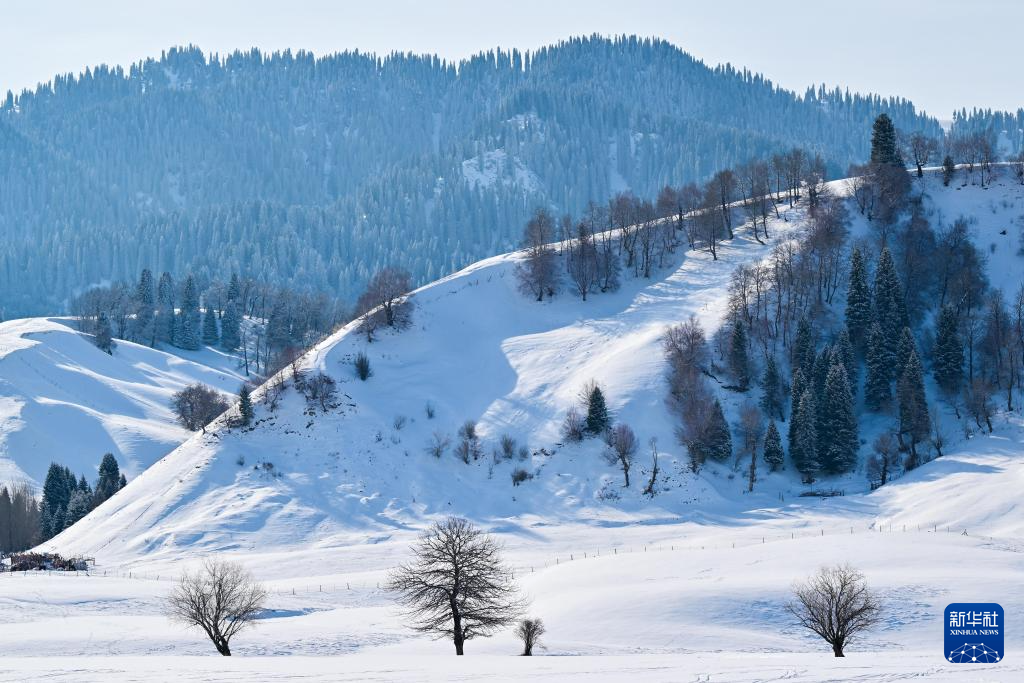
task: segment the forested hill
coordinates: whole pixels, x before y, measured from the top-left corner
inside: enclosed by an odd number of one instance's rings
[[[264,54],[256,50],[208,59],[198,47],[175,49],[125,70],[100,66],[4,100],[0,113],[0,312],[5,316],[60,312],[75,291],[112,278],[133,279],[144,266],[156,271],[194,272],[200,280],[224,279],[233,271],[300,289],[318,289],[350,300],[375,269],[388,264],[405,266],[419,282],[431,280],[483,256],[512,248],[529,211],[540,202],[569,213],[625,189],[652,198],[661,186],[701,180],[717,170],[796,146],[821,154],[835,173],[867,158],[866,131],[879,112],[887,112],[900,129],[939,136],[939,123],[916,112],[911,102],[812,88],[802,95],[778,88],[761,76],[727,67],[710,68],[669,43],[632,37],[613,39],[577,38],[531,53],[492,51],[455,65],[431,56],[339,54],[318,58],[307,52]]]

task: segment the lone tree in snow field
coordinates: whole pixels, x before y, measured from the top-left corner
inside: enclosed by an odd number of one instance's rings
[[[386,583],[386,589],[396,594],[398,602],[404,607],[412,629],[439,638],[452,638],[457,655],[463,655],[465,641],[478,636],[486,637],[515,623],[525,608],[525,601],[520,597],[510,569],[502,562],[499,545],[492,537],[464,519],[450,517],[428,529],[413,547],[414,558],[412,562],[401,565],[392,571]]]
[[[212,559],[206,561],[197,572],[184,574],[168,599],[168,610],[171,618],[191,626],[201,627],[221,655],[230,656],[230,640],[242,629],[253,624],[267,597],[267,593],[242,566],[231,562]]]
[[[205,427],[215,418],[228,409],[229,405],[219,392],[201,383],[197,383],[188,386],[173,395],[171,405],[179,421],[187,430],[194,431],[200,428],[205,434]]]
[[[366,334],[368,342],[372,340],[373,332],[383,326],[404,330],[411,322],[411,314],[412,304],[406,295],[411,289],[411,275],[404,269],[388,267],[376,273],[370,281],[365,291],[359,298],[356,305],[356,314],[364,316],[359,329]]]
[[[845,646],[863,631],[869,629],[879,621],[881,608],[874,594],[868,589],[862,573],[848,565],[839,565],[832,567],[824,567],[802,584],[797,585],[794,590],[795,600],[786,605],[787,611],[794,615],[802,626],[817,634],[832,646],[835,657],[843,657]]]
[[[528,618],[521,621],[516,629],[516,634],[523,643],[523,656],[532,656],[533,648],[538,645],[540,638],[546,631],[545,627],[541,619],[532,619]]]

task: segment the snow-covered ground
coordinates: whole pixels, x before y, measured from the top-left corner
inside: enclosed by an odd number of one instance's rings
[[[276,412],[260,404],[253,429],[228,428],[223,420],[159,461],[46,548],[98,558],[91,576],[19,575],[0,576],[0,648],[17,655],[0,659],[0,681],[29,679],[342,680],[622,679],[737,681],[766,680],[965,680],[1024,680],[1023,637],[1011,626],[1003,663],[968,669],[943,659],[942,610],[948,602],[1000,602],[1011,625],[1024,609],[1024,516],[1018,506],[1024,475],[1024,423],[1019,415],[1000,415],[995,434],[966,437],[951,426],[946,455],[869,494],[862,469],[825,483],[848,494],[826,499],[799,497],[804,488],[791,471],[762,476],[751,494],[730,463],[708,466],[698,477],[688,472],[666,404],[661,336],[666,326],[695,314],[710,332],[722,322],[728,279],[736,265],[768,254],[741,229],[714,262],[706,253],[682,252],[649,280],[626,277],[621,291],[580,300],[567,293],[540,305],[515,291],[515,254],[488,259],[417,291],[413,326],[369,344],[350,325],[321,344],[305,358],[309,370],[327,372],[339,382],[340,406],[324,415],[290,388]],[[446,514],[465,515],[498,535],[532,607],[548,626],[543,658],[514,658],[518,646],[509,633],[467,644],[467,657],[455,660],[450,644],[412,636],[378,585],[427,523]],[[175,577],[210,552],[243,562],[273,593],[258,627],[237,637],[232,660],[216,656],[203,636],[167,621],[161,604]],[[882,598],[884,622],[837,661],[820,641],[796,627],[783,609],[793,585],[822,564],[856,564]],[[639,494],[649,474],[649,451],[641,450],[628,491],[593,439],[581,445],[560,445],[559,424],[583,385],[592,378],[603,386],[616,419],[632,425],[644,446],[655,437],[661,458],[655,498]],[[928,187],[930,211],[947,223],[958,206],[948,195],[977,197],[965,210],[975,215],[995,201],[996,217],[975,222],[979,245],[1019,212],[1018,191],[1008,178],[993,189]],[[424,450],[435,431],[452,438],[465,419],[478,420],[485,456],[465,465],[449,451],[437,460]],[[494,461],[490,454],[503,433],[530,447],[526,460]],[[774,240],[797,237],[803,214],[799,205],[768,226]],[[374,375],[362,383],[350,364],[358,350],[369,354]],[[510,473],[525,467],[534,477],[513,488]],[[731,414],[741,399],[722,393]],[[996,283],[1013,291],[1010,274]],[[1008,255],[1002,268],[1021,269]]]
[[[113,453],[128,476],[133,477],[188,438],[190,433],[177,425],[169,406],[171,395],[182,387],[198,381],[234,394],[243,380],[234,357],[209,348],[194,352],[176,350],[172,353],[118,340],[113,355],[106,355],[75,330],[71,319],[39,318],[0,322],[0,483],[23,481],[40,486],[51,462],[58,462],[91,479],[104,453]]]

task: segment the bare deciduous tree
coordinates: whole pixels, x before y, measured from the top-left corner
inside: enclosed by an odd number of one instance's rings
[[[527,224],[524,232],[523,245],[526,257],[516,266],[516,274],[520,290],[525,294],[532,294],[539,301],[554,295],[557,289],[557,256],[551,245],[555,238],[555,223],[549,212],[543,208],[538,208]]]
[[[236,563],[209,558],[197,572],[184,574],[168,599],[168,611],[171,618],[191,626],[198,626],[207,634],[221,655],[230,656],[230,641],[239,631],[252,624],[263,607],[267,594],[261,585],[255,582],[250,573]]]
[[[629,473],[638,445],[637,439],[633,431],[627,424],[617,424],[608,432],[609,460],[621,468],[624,476],[624,486],[628,488],[630,484]]]
[[[200,428],[205,434],[205,427],[216,417],[227,410],[229,406],[228,402],[218,391],[200,383],[188,386],[173,395],[171,405],[179,421],[187,430],[194,431]]]
[[[356,314],[363,317],[360,328],[366,335],[368,342],[372,340],[373,332],[384,326],[402,329],[410,325],[412,304],[406,295],[412,287],[410,274],[404,269],[388,267],[376,273],[370,281],[365,291],[359,298],[356,305]]]
[[[490,536],[465,519],[450,517],[428,529],[413,547],[414,560],[391,571],[385,589],[396,594],[398,601],[405,609],[412,629],[439,638],[452,638],[457,655],[463,655],[465,641],[475,637],[485,637],[511,625],[521,616],[526,604],[520,596],[510,569],[502,562],[500,545]]]
[[[517,627],[516,634],[523,643],[523,656],[532,656],[533,648],[537,646],[541,637],[546,631],[546,629],[541,619],[532,619],[528,618],[521,621]]]
[[[839,565],[832,567],[824,567],[802,584],[797,585],[794,589],[795,600],[786,605],[786,609],[795,616],[801,625],[817,634],[832,646],[835,657],[844,657],[844,647],[863,631],[869,629],[879,621],[881,608],[875,595],[868,589],[862,573],[848,565]]]
[[[336,381],[330,376],[322,372],[318,372],[305,379],[303,386],[303,391],[309,405],[318,405],[324,413],[337,407],[337,394]]]

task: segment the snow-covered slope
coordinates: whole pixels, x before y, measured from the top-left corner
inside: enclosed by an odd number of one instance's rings
[[[699,477],[689,473],[674,434],[675,422],[666,407],[661,337],[666,327],[694,313],[709,331],[717,328],[726,309],[726,284],[736,265],[765,257],[772,245],[758,245],[742,228],[714,262],[706,252],[677,252],[674,262],[648,279],[626,276],[618,293],[593,295],[586,303],[566,292],[550,302],[537,303],[517,292],[514,271],[518,254],[493,257],[416,291],[413,327],[369,343],[350,325],[319,345],[305,359],[307,370],[327,372],[339,382],[340,406],[327,414],[308,409],[303,398],[290,388],[276,413],[260,405],[253,430],[232,429],[220,423],[206,435],[196,435],[133,482],[125,491],[51,543],[62,550],[125,560],[175,554],[181,549],[292,548],[298,544],[332,546],[361,535],[418,525],[425,517],[454,512],[479,520],[542,519],[606,524],[645,520],[733,518],[795,498],[803,489],[792,472],[764,474],[752,495],[729,464],[708,467]],[[620,472],[603,460],[598,441],[561,445],[559,425],[583,386],[592,379],[602,384],[616,419],[632,425],[643,445],[631,478],[642,485],[622,489]],[[975,201],[1006,211],[997,221],[977,219],[979,244],[1019,206],[1020,189],[1007,177],[990,190],[945,188],[929,178],[926,202],[936,227],[954,219],[955,197],[980,195]],[[465,465],[449,449],[441,459],[425,452],[435,433],[457,442],[456,430],[467,420],[476,420],[484,445],[484,457]],[[799,205],[768,226],[774,241],[796,237],[804,219]],[[496,460],[490,456],[504,433],[530,448],[527,460]],[[656,439],[661,466],[655,499],[639,494],[650,473],[650,439]],[[369,354],[374,374],[366,383],[356,379],[350,361],[359,350]],[[860,469],[827,484],[851,492],[867,488]],[[731,392],[720,392],[731,415],[743,397]],[[534,477],[514,488],[510,475],[518,467]],[[947,521],[950,515],[924,515],[933,523]],[[879,518],[899,515],[879,509]]]
[[[40,485],[52,460],[92,477],[104,453],[113,453],[129,477],[133,477],[188,438],[190,433],[177,425],[168,404],[172,393],[197,380],[233,394],[244,379],[234,369],[235,359],[211,349],[173,354],[119,340],[112,356],[100,351],[87,338],[75,331],[70,320],[37,318],[0,322],[0,482],[24,481]]]

